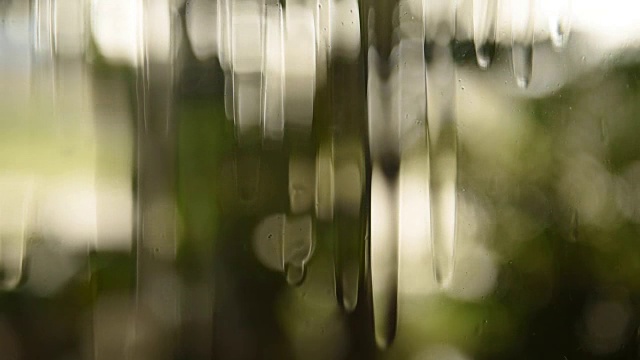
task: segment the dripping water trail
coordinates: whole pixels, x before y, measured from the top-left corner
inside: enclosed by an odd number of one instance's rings
[[[354,223],[354,219],[344,216],[340,216],[335,219],[336,233],[339,234],[337,240],[337,250],[335,255],[336,261],[336,295],[342,307],[348,312],[353,311],[358,303],[358,292],[360,280],[360,267],[362,256],[362,240],[363,238],[361,228]],[[355,222],[359,225],[359,221]]]
[[[474,0],[473,5],[473,19],[474,41],[477,63],[482,70],[486,69],[491,65],[496,49],[496,33],[498,13],[498,0]]]
[[[517,85],[521,88],[528,88],[532,76],[533,58],[534,28],[535,19],[534,8],[535,0],[520,0],[512,3],[512,56],[513,70]]]
[[[366,103],[367,99],[365,74],[361,70],[365,59],[362,51],[355,60],[332,59],[329,68],[330,73],[329,82],[331,117],[331,135],[333,139],[332,168],[323,175],[319,170],[318,175],[326,179],[328,174],[332,174],[334,178],[332,193],[336,194],[332,206],[335,204],[333,223],[335,240],[334,256],[335,276],[335,289],[339,304],[348,312],[353,311],[358,303],[363,254],[362,202],[363,198],[364,166],[365,162],[363,158],[366,135]],[[344,193],[339,193],[340,189],[350,189],[354,195],[351,199],[345,198]]]
[[[428,133],[430,199],[431,227],[431,244],[435,279],[440,286],[446,286],[452,277],[454,264],[454,252],[456,240],[456,201],[457,179],[457,123],[455,115],[455,69],[449,45],[433,44],[432,57],[427,66],[427,105]]]
[[[523,89],[528,87],[532,76],[532,67],[533,53],[532,46],[519,42],[512,44],[514,74],[518,87],[523,88]]]
[[[397,328],[398,300],[398,206],[398,181],[399,159],[392,159],[383,164],[375,165],[372,172],[371,189],[371,269],[374,317],[374,330],[377,345],[381,348],[387,348],[394,340]]]
[[[368,114],[369,145],[371,160],[369,233],[370,232],[368,269],[371,275],[371,292],[373,312],[374,333],[377,345],[381,348],[389,347],[395,337],[397,324],[398,285],[398,175],[400,164],[398,137],[398,127],[391,112],[393,93],[387,78],[383,80],[382,75],[388,73],[388,65],[382,58],[375,47],[370,47],[368,54],[367,108]]]
[[[571,22],[572,0],[553,0],[554,12],[550,17],[549,22],[549,28],[552,44],[557,51],[563,50],[567,45],[571,30]]]
[[[263,48],[263,67],[261,90],[261,123],[262,129],[263,145],[280,145],[284,137],[284,129],[283,86],[282,75],[284,70],[283,49],[283,32],[282,9],[279,4],[267,4],[265,10],[265,16]]]
[[[174,79],[173,66],[171,62],[155,61],[149,57],[148,46],[148,37],[153,31],[150,27],[152,22],[146,21],[148,0],[141,2],[142,9],[139,20],[138,37],[139,51],[136,72],[137,139],[136,148],[137,156],[135,246],[136,260],[134,322],[132,343],[128,350],[127,358],[137,360],[152,357],[161,359],[169,355],[159,354],[156,349],[145,343],[142,329],[147,328],[149,319],[160,322],[156,335],[161,336],[167,349],[171,349],[174,345],[163,336],[163,332],[178,324],[179,316],[179,293],[178,284],[174,281],[175,261],[177,252],[176,235],[176,211],[175,207],[176,169],[175,163],[176,143],[172,111]],[[161,283],[162,293],[158,293]]]

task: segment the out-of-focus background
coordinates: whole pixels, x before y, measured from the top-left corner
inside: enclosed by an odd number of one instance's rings
[[[640,359],[640,5],[631,0],[359,0],[0,0],[0,359],[409,359],[413,360],[530,359]]]

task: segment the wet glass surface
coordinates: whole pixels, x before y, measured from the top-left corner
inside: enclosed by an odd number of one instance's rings
[[[201,0],[0,0],[0,359],[441,359],[640,359],[640,123],[640,6],[631,0]]]

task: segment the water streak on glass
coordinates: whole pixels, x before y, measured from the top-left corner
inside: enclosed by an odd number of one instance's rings
[[[321,31],[322,35],[329,33],[328,41],[329,62],[333,64],[336,60],[347,61],[357,65],[358,58],[360,54],[361,44],[360,12],[361,2],[354,0],[333,0],[328,2],[329,10],[328,17],[329,29],[322,27]]]
[[[6,176],[2,180],[2,200],[0,210],[0,269],[2,275],[0,279],[0,288],[7,290],[15,289],[23,279],[24,263],[27,255],[29,235],[32,230],[33,204],[33,194],[34,188],[32,179],[24,179],[20,178],[12,179]]]
[[[486,69],[491,65],[496,49],[496,34],[498,15],[499,0],[473,0],[473,27],[474,43],[476,54],[477,63],[481,69]]]
[[[535,0],[512,1],[512,15],[511,19],[512,31],[512,56],[513,70],[517,85],[521,88],[527,88],[531,80],[533,67],[533,47],[535,19]]]
[[[228,117],[232,119],[238,147],[235,152],[234,169],[238,193],[243,201],[252,201],[256,198],[260,180],[261,156],[254,153],[263,137],[263,120],[266,104],[263,93],[265,86],[265,74],[273,72],[266,72],[264,67],[269,65],[266,61],[265,33],[268,26],[265,20],[277,21],[273,16],[266,18],[264,2],[254,0],[244,0],[227,2],[222,1],[220,33],[222,37],[219,50],[221,65],[225,70],[225,107]]]
[[[135,327],[129,356],[140,359],[153,356],[143,341],[150,322],[158,324],[160,332],[167,331],[179,322],[178,308],[180,293],[178,284],[171,280],[177,249],[175,189],[175,127],[173,114],[174,74],[173,53],[169,45],[159,45],[158,36],[167,36],[162,44],[172,44],[170,37],[176,21],[169,2],[141,0],[139,4],[140,8],[137,19],[137,38],[139,42],[136,73],[136,85],[138,113],[137,166],[137,197],[136,288]]]
[[[319,25],[320,40],[325,35],[327,43],[318,45],[325,46],[328,68],[327,81],[329,116],[326,145],[320,145],[319,156],[323,153],[330,155],[330,163],[325,161],[326,171],[322,171],[318,162],[318,184],[329,182],[319,180],[331,175],[331,190],[333,249],[335,295],[340,306],[347,312],[354,312],[362,297],[360,293],[364,252],[364,206],[366,187],[365,167],[366,129],[366,79],[362,68],[366,61],[365,52],[361,51],[360,9],[358,1],[348,0],[319,2],[327,18],[320,18]],[[318,218],[322,218],[321,212],[317,209]],[[324,28],[323,23],[328,23],[328,29]]]
[[[282,7],[278,4],[266,4],[265,18],[263,67],[262,94],[262,123],[264,142],[273,143],[281,143],[284,136],[283,79],[284,70],[283,49],[283,30]]]
[[[399,139],[399,151],[401,155],[408,150],[413,148],[426,145],[425,135],[426,131],[426,107],[427,103],[426,92],[426,77],[425,48],[422,22],[401,18],[399,27],[404,29],[406,36],[394,47],[390,61],[392,85],[394,91],[393,98],[395,108],[392,111],[392,115],[398,127]],[[400,12],[403,7],[401,2]]]
[[[638,356],[638,244],[640,217],[640,155],[638,151],[640,1],[630,0],[4,0],[0,10],[0,359],[325,359],[378,358],[382,359],[631,358]]]
[[[219,6],[223,1],[199,0],[193,0],[186,3],[185,16],[186,30],[195,56],[202,61],[212,58],[218,54],[218,36],[221,16]]]
[[[455,6],[442,5],[445,10],[443,19],[444,23],[440,34],[431,44],[430,57],[427,61],[426,70],[426,97],[427,107],[430,191],[431,223],[431,238],[434,273],[436,280],[440,285],[445,286],[449,283],[453,274],[454,262],[454,252],[456,240],[457,146],[456,91],[456,73],[450,43],[455,36],[455,31],[453,27],[456,11]]]
[[[316,180],[310,184],[315,183],[315,198],[314,204],[316,216],[319,220],[330,221],[334,219],[335,197],[335,153],[334,144],[330,141],[321,145],[317,153],[315,165],[315,170]]]
[[[256,0],[232,1],[231,22],[231,65],[233,73],[231,93],[234,100],[233,106],[234,126],[237,133],[238,140],[242,146],[254,136],[259,135],[261,114],[260,107],[263,67],[263,60],[264,5]]]
[[[231,120],[235,120],[235,97],[233,93],[234,86],[233,81],[233,64],[232,60],[233,52],[232,42],[233,26],[233,2],[229,0],[219,0],[217,3],[217,32],[218,36],[216,40],[218,45],[217,50],[217,55],[220,66],[224,73],[224,105],[226,117]],[[236,132],[236,137],[239,135]]]
[[[225,72],[225,80],[228,76],[230,71],[232,71],[232,51],[231,38],[233,21],[232,20],[232,12],[233,2],[228,0],[217,0],[217,20],[215,29],[215,33],[218,35],[216,39],[217,47],[217,55],[220,65]],[[214,31],[213,27],[210,31]]]
[[[397,327],[398,299],[398,236],[399,232],[398,225],[398,193],[397,180],[390,176],[384,167],[388,164],[374,165],[372,171],[371,188],[370,259],[373,305],[374,327],[375,339],[378,346],[386,349],[395,339]]]
[[[370,265],[374,331],[376,342],[380,347],[385,348],[390,345],[395,337],[397,324],[398,284],[398,212],[397,185],[400,157],[399,130],[398,115],[393,110],[396,103],[394,89],[395,82],[381,78],[386,65],[381,58],[376,47],[371,46],[368,51],[367,103],[368,109],[369,144],[372,164],[370,210]]]
[[[558,0],[553,2],[553,11],[549,18],[549,32],[553,46],[558,50],[561,50],[565,48],[568,42],[571,30],[572,4],[572,0]]]
[[[16,138],[23,138],[27,141],[32,140],[24,135],[33,132],[40,124],[32,119],[36,111],[26,115],[20,114],[20,106],[29,106],[30,97],[35,92],[50,111],[53,107],[53,101],[43,101],[53,93],[52,66],[53,49],[50,41],[42,40],[40,48],[36,42],[41,32],[43,36],[51,33],[51,4],[45,4],[40,11],[29,13],[29,1],[20,3],[7,3],[1,11],[2,21],[10,24],[0,29],[0,65],[3,71],[2,90],[3,105],[0,111],[0,128],[3,134],[0,152],[4,155],[0,165],[0,288],[4,291],[11,291],[18,287],[24,279],[30,239],[34,230],[34,215],[37,185],[37,178],[34,173],[38,170],[27,163],[22,163],[24,156],[15,153]],[[37,91],[41,83],[43,88],[42,92]]]
[[[358,303],[362,261],[364,253],[364,227],[361,216],[365,178],[364,173],[364,164],[362,144],[356,142],[352,139],[340,139],[334,150],[333,173],[334,179],[333,183],[334,189],[334,214],[333,223],[335,247],[334,262],[336,293],[339,303],[346,311],[353,311]]]
[[[239,147],[235,163],[236,177],[239,191],[245,200],[251,200],[257,196],[261,160],[259,155],[253,155],[252,151],[259,151],[261,142],[267,149],[282,143],[286,129],[294,134],[307,134],[311,128],[315,90],[316,62],[316,31],[313,14],[308,7],[301,4],[291,3],[286,9],[276,3],[253,0],[231,2],[220,1],[218,8],[219,19],[218,24],[218,49],[221,65],[225,72],[225,109],[227,116],[232,119]]]
[[[312,126],[316,80],[316,41],[317,37],[313,13],[309,7],[292,2],[286,6],[284,17],[285,21],[284,48],[284,66],[286,70],[284,76],[284,107],[287,129],[305,138],[309,135]]]
[[[364,188],[364,168],[362,158],[355,150],[345,149],[346,156],[339,156],[336,161],[336,168],[335,181],[338,186],[336,197],[336,213],[334,223],[336,237],[335,272],[336,294],[341,305],[346,311],[353,311],[358,303],[362,261],[364,253],[363,245],[364,236],[362,232],[366,229],[359,218],[362,207],[362,195]]]
[[[328,72],[328,68],[331,62],[331,55],[330,51],[331,39],[332,13],[333,1],[325,0],[317,0],[315,8],[313,12],[316,37],[316,89],[320,89],[323,85],[327,84]]]

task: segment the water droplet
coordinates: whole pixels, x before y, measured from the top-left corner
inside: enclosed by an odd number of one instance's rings
[[[287,283],[297,286],[301,284],[304,280],[306,272],[306,266],[312,255],[314,244],[313,224],[310,216],[287,216],[283,214],[276,214],[268,217],[258,224],[254,231],[253,242],[254,253],[260,262],[266,267],[272,270],[284,272]]]
[[[285,224],[284,243],[284,252],[285,270],[288,282],[293,285],[298,285],[304,280],[306,264],[310,260],[314,245],[314,240],[313,225],[310,215],[296,217],[288,217]]]

